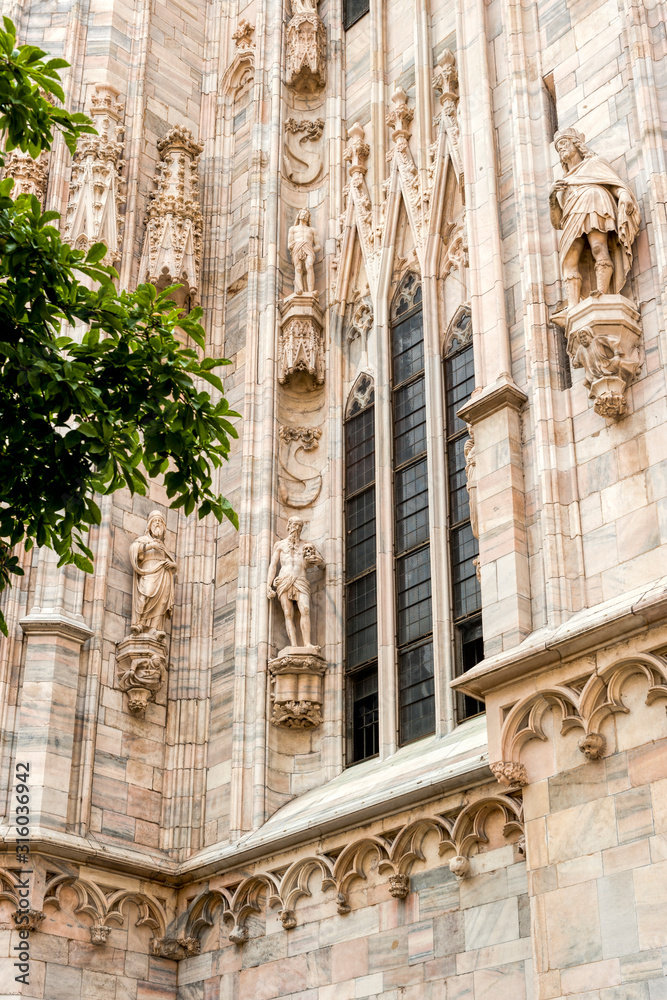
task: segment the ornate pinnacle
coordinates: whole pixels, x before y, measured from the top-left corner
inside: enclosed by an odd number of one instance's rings
[[[343,158],[349,165],[349,171],[351,175],[358,174],[364,175],[367,171],[366,162],[370,153],[370,147],[365,140],[365,131],[359,122],[355,122],[349,130],[348,135],[349,144],[345,149],[343,153]]]

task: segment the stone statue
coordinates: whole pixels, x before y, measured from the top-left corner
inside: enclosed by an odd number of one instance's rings
[[[479,538],[478,514],[477,505],[477,487],[476,458],[474,436],[474,430],[471,424],[467,424],[469,436],[464,445],[464,449],[466,480],[466,487],[469,499],[469,509],[472,532],[475,538]]]
[[[588,244],[594,265],[594,278],[591,282],[591,295],[597,296],[621,292],[632,264],[632,246],[641,222],[639,207],[633,193],[608,163],[585,145],[583,135],[572,127],[556,132],[554,143],[563,167],[564,177],[553,184],[550,194],[550,216],[553,227],[562,231],[559,247],[560,264],[569,308],[578,304],[581,296],[582,276],[581,257]]]
[[[316,230],[310,226],[310,211],[305,207],[298,213],[296,224],[289,229],[288,238],[288,248],[291,254],[295,270],[295,293],[317,295],[315,288],[314,263],[316,253],[322,248],[317,242]]]
[[[134,573],[132,620],[131,630],[135,635],[151,630],[162,631],[166,619],[171,617],[174,601],[174,578],[177,567],[174,559],[167,550],[164,543],[166,525],[163,515],[158,511],[154,511],[148,516],[146,533],[138,537],[130,546],[130,558]]]
[[[283,610],[290,645],[294,648],[315,649],[319,651],[319,647],[311,645],[310,594],[310,586],[306,573],[308,565],[324,567],[324,560],[313,544],[300,540],[304,521],[298,516],[291,516],[287,524],[287,538],[274,544],[267,580],[267,595],[270,600],[278,596]],[[302,646],[298,647],[294,613],[294,602],[299,609]],[[281,570],[276,577],[279,562]]]
[[[317,15],[317,0],[290,0],[290,3],[293,16],[300,15],[308,16],[313,14]]]

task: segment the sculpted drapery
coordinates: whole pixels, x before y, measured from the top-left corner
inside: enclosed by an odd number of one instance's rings
[[[166,619],[171,617],[174,601],[174,578],[176,570],[176,563],[164,544],[166,524],[160,511],[153,511],[148,517],[146,533],[138,537],[130,546],[130,559],[134,572],[132,614],[132,632],[137,633],[152,629],[163,630]]]

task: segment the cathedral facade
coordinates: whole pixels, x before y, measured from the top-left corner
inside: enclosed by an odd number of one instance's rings
[[[240,435],[216,481],[238,513],[240,528],[172,510],[158,480],[145,498],[122,491],[100,500],[101,524],[91,530],[95,573],[60,568],[49,549],[23,554],[24,575],[4,599],[10,637],[0,646],[0,996],[60,1000],[666,1000],[667,963],[667,2],[661,0],[26,0],[6,0],[19,38],[69,62],[63,75],[68,107],[91,114],[98,134],[83,138],[73,158],[60,140],[36,162],[11,153],[7,172],[61,216],[62,236],[78,248],[104,241],[122,287],[180,285],[173,297],[183,309],[203,306],[208,355],[230,359],[224,382]]]

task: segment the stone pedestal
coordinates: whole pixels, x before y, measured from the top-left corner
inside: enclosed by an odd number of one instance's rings
[[[594,411],[602,416],[616,419],[624,415],[627,409],[626,390],[636,377],[641,367],[639,348],[641,332],[638,310],[630,300],[619,294],[588,298],[568,309],[567,315],[561,320],[567,339],[567,349],[574,368],[583,368],[585,372],[584,384],[589,391],[589,398],[594,400]]]
[[[273,725],[301,729],[314,728],[322,723],[323,678],[326,668],[326,663],[317,645],[308,647],[287,647],[280,652],[277,658],[269,661],[272,689],[271,694],[273,709],[270,721]]]
[[[324,86],[326,77],[326,29],[315,9],[307,13],[303,12],[295,13],[288,23],[286,31],[286,80],[287,86],[297,91],[308,93],[316,92]]]
[[[325,377],[323,325],[323,312],[317,301],[317,292],[295,293],[279,303],[280,317],[280,331],[278,357],[278,382],[285,385],[297,373],[302,372],[312,379],[313,388],[323,385]]]
[[[166,644],[164,633],[153,631],[134,634],[121,641],[117,647],[117,679],[119,689],[127,694],[127,705],[130,712],[138,716],[143,716],[149,701],[154,701],[156,693],[163,685],[167,667]]]

